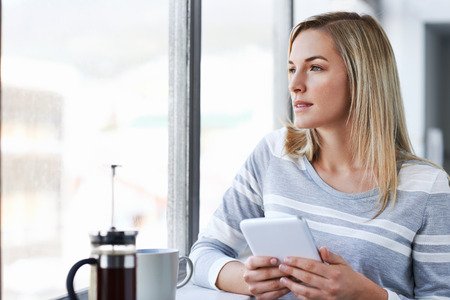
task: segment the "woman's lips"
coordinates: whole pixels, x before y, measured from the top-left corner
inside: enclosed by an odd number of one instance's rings
[[[295,101],[293,106],[294,110],[294,112],[303,112],[309,109],[313,104],[309,102],[298,100],[296,101]]]

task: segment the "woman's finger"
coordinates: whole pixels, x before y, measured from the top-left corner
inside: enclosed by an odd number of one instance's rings
[[[328,250],[327,248],[323,247],[319,249],[320,254],[323,261],[328,263],[331,264],[342,264],[347,265],[347,262],[340,256]]]
[[[284,274],[278,267],[269,267],[271,268],[265,267],[267,268],[261,268],[254,270],[246,270],[244,273],[244,281],[248,283],[253,282],[262,281],[270,279],[275,279],[275,278],[279,279],[280,277],[285,276],[285,272]]]
[[[280,290],[267,292],[259,295],[256,295],[256,300],[270,300],[277,299],[289,293],[291,291],[287,288],[284,288]]]
[[[284,260],[283,264],[289,266],[297,268],[319,275],[323,277],[326,277],[326,275],[329,271],[330,266],[318,261],[297,257],[288,257]]]
[[[244,266],[248,269],[252,270],[257,269],[263,267],[278,266],[279,264],[279,260],[273,257],[263,256],[250,256],[246,261]]]
[[[249,292],[253,295],[259,295],[270,292],[274,291],[278,291],[287,288],[281,283],[279,278],[276,279],[273,279],[264,281],[256,282],[249,284]]]
[[[317,299],[324,298],[320,296],[322,294],[320,290],[313,287],[303,285],[303,284],[296,283],[288,278],[287,277],[283,277],[280,279],[280,283],[294,293],[294,294],[297,298],[304,299],[302,298],[311,299]]]
[[[300,269],[296,268],[283,264],[282,263],[279,267],[280,270],[286,274],[290,275],[296,279],[293,280],[297,280],[309,286],[315,287],[319,289],[325,289],[329,284],[329,280],[319,275]]]

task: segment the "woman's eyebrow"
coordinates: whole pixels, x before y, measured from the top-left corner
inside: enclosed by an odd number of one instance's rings
[[[317,56],[312,56],[308,58],[305,59],[306,62],[309,62],[314,60],[319,59],[323,60],[328,61],[326,58],[320,55],[315,55]]]
[[[328,60],[324,57],[320,55],[315,55],[317,56],[312,56],[308,58],[305,59],[305,62],[309,62],[317,59],[320,59],[328,62]],[[293,61],[289,60],[288,63],[288,64],[293,65],[295,65]]]

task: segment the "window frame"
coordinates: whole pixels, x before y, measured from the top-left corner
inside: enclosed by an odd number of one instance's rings
[[[181,255],[187,255],[199,232],[199,196],[200,174],[199,168],[200,158],[200,70],[201,48],[201,0],[185,0],[181,1],[171,0],[169,4],[169,109],[169,144],[168,199],[167,213],[168,241],[169,247],[179,249]]]

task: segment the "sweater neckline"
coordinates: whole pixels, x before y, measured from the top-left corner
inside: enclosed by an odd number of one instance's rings
[[[332,187],[328,184],[321,178],[308,159],[304,155],[302,158],[305,168],[307,172],[311,177],[314,182],[323,190],[328,193],[334,196],[341,198],[356,200],[367,198],[371,198],[379,194],[379,188],[374,188],[370,190],[364,192],[358,193],[348,193],[340,191]]]

